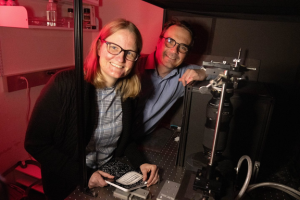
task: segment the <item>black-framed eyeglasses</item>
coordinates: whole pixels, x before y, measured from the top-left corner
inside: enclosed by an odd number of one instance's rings
[[[187,45],[182,43],[178,43],[173,39],[169,37],[165,38],[166,37],[161,37],[165,39],[165,46],[169,48],[173,48],[177,43],[178,45],[178,51],[181,53],[186,54],[188,51],[190,47]]]
[[[126,50],[121,47],[118,45],[114,43],[103,40],[105,39],[100,39],[101,41],[106,43],[107,45],[107,50],[110,54],[114,55],[118,55],[119,54],[123,51],[124,51],[124,53],[126,60],[133,61],[133,62],[137,60],[139,58],[139,54],[137,52],[130,50]]]

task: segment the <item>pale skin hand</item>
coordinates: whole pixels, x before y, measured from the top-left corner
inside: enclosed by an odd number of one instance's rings
[[[150,185],[156,184],[159,180],[158,169],[156,165],[145,163],[140,166],[141,171],[143,175],[143,181],[147,181],[147,187],[152,186]],[[107,179],[112,179],[115,177],[111,175],[102,171],[98,170],[99,171],[94,172],[89,180],[88,187],[91,188],[108,186],[104,179],[104,177],[109,178]],[[147,180],[147,175],[151,171],[149,179]]]
[[[115,177],[111,175],[102,171],[98,170],[99,171],[94,172],[90,178],[89,181],[88,186],[90,189],[93,188],[98,187],[102,187],[107,186],[107,184],[104,179],[104,177],[109,178],[107,179],[112,179]]]
[[[182,82],[183,86],[186,86],[189,82],[194,81],[200,81],[204,80],[207,76],[205,70],[201,69],[187,69],[185,73],[183,74],[181,78],[179,78],[179,81]]]
[[[149,164],[147,163],[140,165],[140,169],[143,175],[143,181],[147,181],[147,187],[148,187],[159,182],[158,167],[155,165]],[[151,172],[148,181],[147,179],[147,175],[150,171]]]

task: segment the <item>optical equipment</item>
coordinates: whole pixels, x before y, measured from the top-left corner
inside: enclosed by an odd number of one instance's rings
[[[206,93],[210,88],[210,93],[213,95],[212,99],[208,102],[206,110],[206,119],[203,144],[204,151],[202,155],[201,161],[203,165],[202,169],[198,169],[194,183],[193,189],[197,191],[202,191],[203,199],[219,199],[222,195],[222,176],[220,171],[216,170],[217,163],[222,159],[222,154],[226,147],[230,121],[232,117],[233,108],[230,99],[233,95],[235,90],[238,86],[239,81],[243,79],[243,72],[255,69],[249,69],[244,66],[240,65],[240,61],[241,49],[239,51],[238,58],[233,60],[235,62],[230,64],[225,62],[221,63],[207,62],[203,62],[204,67],[205,66],[218,68],[220,74],[206,86],[200,87],[200,93]],[[207,74],[209,74],[208,67],[207,70]]]

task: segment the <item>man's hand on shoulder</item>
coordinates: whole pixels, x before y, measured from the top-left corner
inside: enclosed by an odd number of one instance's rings
[[[179,81],[182,82],[183,86],[187,86],[185,85],[192,81],[200,81],[205,80],[206,76],[207,77],[206,73],[204,69],[187,69],[185,73],[183,74],[181,78],[179,78]]]

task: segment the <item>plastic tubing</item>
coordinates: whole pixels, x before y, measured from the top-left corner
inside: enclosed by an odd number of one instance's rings
[[[263,183],[253,184],[248,187],[247,192],[248,192],[256,188],[264,186],[268,187],[272,187],[273,188],[278,189],[285,192],[298,199],[300,199],[300,192],[292,188],[285,185],[280,184],[271,182],[265,182]]]
[[[239,159],[238,164],[236,170],[237,175],[239,171],[239,169],[244,159],[246,159],[248,162],[248,170],[246,178],[243,186],[238,194],[235,199],[236,200],[240,199],[244,194],[247,189],[248,186],[250,182],[252,171],[252,162],[249,156],[245,155],[243,156]]]
[[[244,194],[246,191],[249,192],[254,189],[260,187],[269,187],[277,189],[282,191],[290,195],[299,200],[300,200],[300,191],[294,189],[285,185],[279,184],[280,183],[267,182],[255,184],[249,185],[250,180],[251,179],[252,169],[252,162],[249,156],[245,155],[243,156],[242,156],[238,162],[238,164],[236,169],[237,175],[239,170],[239,169],[244,159],[247,159],[248,163],[248,172],[246,178],[246,179],[242,188],[235,199],[236,200],[241,199]]]

